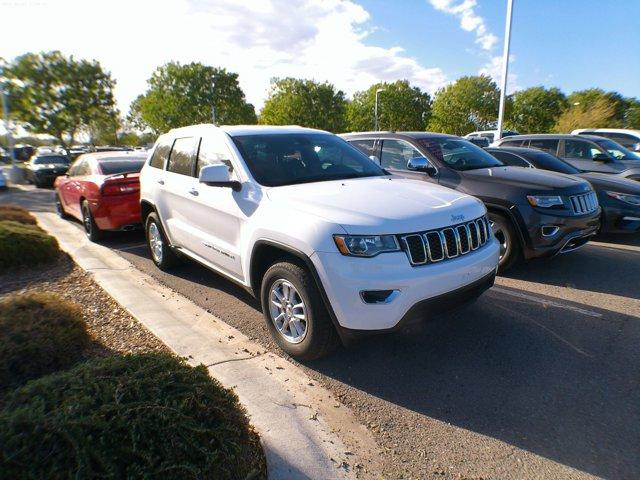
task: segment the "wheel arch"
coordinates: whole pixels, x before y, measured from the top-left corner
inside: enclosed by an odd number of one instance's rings
[[[523,225],[524,221],[521,219],[520,215],[513,211],[513,208],[508,208],[505,206],[495,204],[485,203],[487,209],[489,213],[500,214],[506,217],[512,224],[518,236],[520,243],[523,248],[527,246],[527,244],[523,230],[527,227]]]

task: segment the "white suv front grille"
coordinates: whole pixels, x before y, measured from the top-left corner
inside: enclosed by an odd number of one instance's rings
[[[486,217],[482,216],[472,221],[431,231],[400,236],[401,242],[411,264],[415,266],[433,263],[467,254],[483,246],[490,237],[490,226]]]

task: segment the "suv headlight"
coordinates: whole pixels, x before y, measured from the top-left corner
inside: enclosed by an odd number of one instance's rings
[[[535,195],[527,195],[527,199],[530,205],[536,207],[544,208],[548,208],[556,206],[563,206],[564,203],[561,197],[556,195],[555,196]]]
[[[640,195],[636,195],[621,193],[620,192],[606,191],[606,194],[611,197],[626,203],[636,206],[640,206]]]
[[[334,240],[339,251],[344,255],[363,257],[372,257],[384,252],[392,252],[400,250],[396,237],[392,235],[374,235],[370,236],[356,235],[334,235]]]

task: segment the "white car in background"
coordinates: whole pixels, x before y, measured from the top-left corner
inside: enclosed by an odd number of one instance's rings
[[[309,360],[325,355],[337,341],[357,333],[395,329],[410,319],[425,318],[473,300],[493,284],[498,262],[499,247],[488,222],[484,204],[474,197],[440,186],[389,174],[344,140],[328,132],[298,127],[230,126],[200,125],[175,129],[160,137],[140,175],[141,213],[152,261],[161,269],[167,269],[181,257],[193,259],[249,290],[260,300],[268,329],[281,348],[295,358]]]
[[[472,132],[468,134],[463,137],[464,138],[471,141],[479,137],[488,139],[489,143],[491,144],[497,140],[497,136],[498,132],[497,130],[486,130],[484,131],[478,131]],[[514,131],[506,130],[502,130],[502,138],[513,135],[518,135],[518,132]]]
[[[640,130],[607,128],[598,128],[594,129],[576,129],[571,132],[572,135],[594,135],[604,137],[614,141],[635,153],[638,156],[640,156]]]

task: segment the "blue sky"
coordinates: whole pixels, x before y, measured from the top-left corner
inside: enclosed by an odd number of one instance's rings
[[[377,82],[405,79],[431,93],[461,76],[486,72],[499,82],[506,0],[174,0],[159,2],[155,0],[13,0],[0,3],[0,16],[3,20],[3,38],[12,40],[0,42],[0,56],[9,59],[27,52],[57,49],[68,55],[99,60],[117,81],[116,96],[121,111],[126,114],[131,101],[146,90],[146,82],[156,67],[170,61],[185,63],[194,61],[225,68],[239,74],[239,82],[249,99],[259,110],[268,94],[271,78],[289,76],[331,82],[349,96]],[[515,0],[509,90],[539,85],[556,86],[567,92],[595,86],[640,98],[640,0]],[[73,28],[58,28],[54,26],[71,24]],[[27,30],[23,18],[29,18]]]
[[[515,84],[522,88],[539,85],[556,86],[567,92],[595,86],[608,90],[616,90],[625,95],[640,97],[640,0],[514,0],[511,46],[512,61],[510,68],[516,78]],[[487,29],[500,39],[491,50],[484,50],[474,43],[474,33],[461,29],[458,17],[437,10],[426,0],[404,0],[397,2],[378,0],[361,0],[361,4],[371,13],[371,23],[378,27],[369,37],[369,41],[384,45],[398,43],[410,54],[426,65],[437,65],[451,78],[477,73],[491,58],[502,54],[506,4],[506,0],[477,0],[474,12],[484,19]]]

